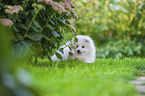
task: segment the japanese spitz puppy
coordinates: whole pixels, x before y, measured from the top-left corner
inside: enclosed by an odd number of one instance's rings
[[[61,55],[63,59],[58,59],[58,56],[57,58],[56,53],[50,58],[54,61],[58,61],[67,60],[69,59],[82,61],[86,63],[93,63],[95,60],[96,56],[96,52],[95,45],[93,41],[89,36],[83,35],[78,35],[74,37],[71,42],[67,42],[66,45],[61,46],[59,49],[63,49],[63,52],[57,51],[55,51]]]

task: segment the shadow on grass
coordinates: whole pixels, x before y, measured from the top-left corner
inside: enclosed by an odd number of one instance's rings
[[[48,61],[41,61],[34,65],[34,66],[41,67],[51,67],[49,68],[53,67],[62,68],[66,68],[79,67],[80,69],[80,67],[84,67],[88,65],[88,63],[82,63],[84,62],[70,60],[66,61],[55,61],[51,62],[47,60]],[[82,65],[83,65],[84,66],[82,66]]]

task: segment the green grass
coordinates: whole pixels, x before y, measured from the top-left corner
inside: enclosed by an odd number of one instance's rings
[[[26,65],[25,68],[27,70],[31,73],[33,78],[32,83],[35,89],[39,92],[41,96],[136,96],[138,93],[135,88],[135,86],[128,81],[135,79],[138,76],[143,74],[141,70],[145,69],[145,61],[144,59],[132,58],[127,58],[122,60],[116,59],[96,59],[95,63],[90,64],[84,63],[78,61],[74,61],[54,62],[52,64],[47,60],[41,60],[40,58],[39,62],[40,64],[36,66],[31,65]]]

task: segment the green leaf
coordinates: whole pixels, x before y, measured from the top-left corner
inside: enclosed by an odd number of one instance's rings
[[[20,32],[13,24],[12,26],[15,32]]]
[[[47,50],[43,49],[42,51],[42,55],[46,56],[48,52]]]
[[[48,44],[47,43],[46,47],[49,53],[52,53],[52,50]]]
[[[59,53],[60,51],[63,55],[64,53],[63,49],[65,48],[60,48],[59,51]]]
[[[0,3],[0,6],[4,6],[4,4],[2,3]]]
[[[46,37],[48,36],[42,33],[41,34],[48,42],[47,46],[48,45],[52,47],[50,48],[56,48],[56,46],[54,42],[48,37]]]
[[[53,31],[54,29],[54,27],[49,24],[45,25],[51,30]]]
[[[56,24],[51,20],[50,19],[50,23],[54,25]]]
[[[32,21],[34,22],[34,24],[37,28],[41,28],[41,27],[37,21],[36,20]]]
[[[64,24],[66,23],[64,18],[63,17],[59,20]]]
[[[23,38],[23,36],[19,33],[16,32],[15,35],[16,33],[16,39],[21,41]]]
[[[47,57],[52,64],[52,60],[51,57],[47,54]]]
[[[78,38],[76,37],[74,37],[74,42],[78,42]]]
[[[40,33],[44,30],[41,28],[39,29],[34,26],[31,26],[31,27],[35,32]]]
[[[61,53],[55,52],[56,55],[58,59],[63,59],[61,55],[59,54]]]
[[[21,27],[26,30],[27,30],[27,26],[23,24],[21,24]]]
[[[29,38],[34,41],[39,41],[42,37],[42,35],[38,33],[34,32],[30,32],[32,33],[28,33],[27,36]]]
[[[53,41],[44,34],[42,33],[40,34],[47,40],[51,42]]]
[[[71,46],[68,46],[71,51],[72,51],[72,50]]]
[[[60,36],[56,31],[52,31],[52,34],[56,37],[60,37]]]

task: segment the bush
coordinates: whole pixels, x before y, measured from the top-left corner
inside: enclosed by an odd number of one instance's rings
[[[16,0],[11,0],[13,1],[5,0],[1,0],[0,3],[0,12],[1,14],[0,19],[1,17],[0,22],[1,24],[7,26],[11,26],[14,32],[14,36],[13,40],[15,44],[14,49],[15,47],[15,51],[19,53],[20,48],[26,49],[36,57],[42,57],[47,56],[50,60],[50,54],[54,51],[52,50],[58,47],[59,47],[60,43],[61,42],[63,38],[63,34],[65,30],[74,31],[75,31],[73,27],[70,24],[69,19],[73,18],[71,17],[77,18],[77,16],[73,9],[75,7],[73,3],[69,0],[54,0],[56,1],[48,0],[22,0],[24,1]]]
[[[77,7],[76,12],[78,15],[79,19],[75,21],[75,25],[77,30],[77,34],[85,34],[91,36],[94,40],[97,46],[102,48],[105,44],[106,46],[102,49],[104,49],[108,46],[112,47],[116,47],[116,49],[121,48],[123,47],[118,47],[114,45],[107,45],[110,44],[109,42],[113,42],[117,44],[118,42],[130,39],[130,43],[131,42],[137,41],[133,44],[137,46],[138,46],[138,43],[142,43],[142,45],[144,45],[145,44],[144,39],[145,41],[145,31],[144,33],[145,27],[145,13],[144,8],[145,10],[145,5],[144,0],[90,0],[92,1],[84,0],[80,0],[78,1],[74,1],[74,2]],[[143,51],[142,51],[145,47],[143,46],[141,46],[142,48],[140,54],[137,54],[139,57],[139,55],[143,55],[141,53],[145,52]],[[127,56],[129,55],[122,53],[121,53]],[[133,54],[133,55],[137,55],[135,54]],[[129,49],[128,52],[130,51]]]
[[[102,38],[104,41],[106,37],[121,38],[133,37],[134,35],[136,39],[137,36],[145,35],[144,31],[145,29],[145,27],[143,26],[145,23],[145,18],[144,20],[145,12],[143,9],[145,8],[144,1],[140,0],[135,1],[133,0],[128,0],[124,1],[120,0],[108,0],[104,1],[98,0],[99,1],[94,0],[90,1],[82,0],[78,0],[80,1],[75,1],[75,3],[77,7],[76,11],[80,19],[76,20],[75,25],[76,23],[76,28],[79,33],[77,34],[86,34],[90,35],[96,39],[102,41]]]
[[[97,57],[100,58],[110,58],[108,57],[115,58],[122,58],[126,56],[128,57],[133,56],[139,56],[144,54],[140,52],[144,51],[142,49],[142,45],[143,47],[142,43],[138,42],[138,43],[134,41],[128,40],[117,40],[115,41],[110,41],[105,44],[107,45],[104,45],[104,46],[97,49]]]

